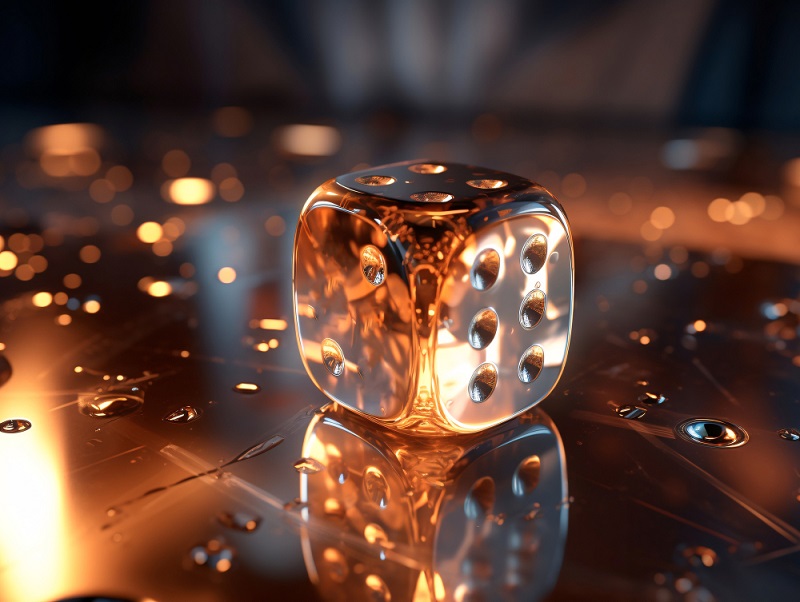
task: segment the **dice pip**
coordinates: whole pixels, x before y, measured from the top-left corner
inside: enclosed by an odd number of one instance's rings
[[[512,418],[539,402],[555,388],[567,358],[573,310],[573,252],[570,230],[562,207],[546,189],[521,177],[474,166],[413,160],[342,175],[321,185],[309,198],[301,213],[295,237],[293,279],[297,337],[304,365],[315,384],[331,399],[389,427],[422,434],[476,432]]]

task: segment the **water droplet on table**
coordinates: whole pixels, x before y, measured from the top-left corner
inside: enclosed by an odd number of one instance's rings
[[[745,444],[749,438],[744,429],[730,422],[709,418],[694,418],[685,421],[677,426],[676,430],[681,437],[691,442],[707,446],[728,448],[737,447]]]
[[[646,403],[650,405],[659,405],[663,403],[669,399],[661,394],[649,392],[645,392],[636,399],[640,402]]]
[[[0,432],[9,434],[25,432],[31,428],[32,424],[29,420],[16,418],[17,419],[10,419],[0,422]]]
[[[315,474],[325,469],[324,465],[316,459],[304,457],[296,461],[293,465],[296,471],[303,474]]]
[[[142,392],[133,386],[130,393],[113,392],[94,394],[90,393],[79,395],[78,408],[82,414],[95,418],[115,418],[131,414],[140,409],[144,402]]]
[[[255,394],[261,391],[260,386],[254,383],[248,382],[241,382],[236,384],[233,388],[234,391],[239,393],[246,394]]]
[[[639,419],[647,413],[647,409],[636,406],[628,405],[623,405],[616,409],[617,415],[625,419],[634,420]]]
[[[200,418],[200,410],[188,405],[180,408],[170,413],[162,419],[167,422],[184,424],[192,422]]]

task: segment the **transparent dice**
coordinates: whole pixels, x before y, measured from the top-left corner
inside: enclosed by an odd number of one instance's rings
[[[533,406],[550,393],[561,375],[569,346],[573,304],[573,251],[568,223],[561,206],[547,190],[519,176],[461,164],[416,161],[378,167],[337,177],[317,188],[303,208],[296,233],[294,257],[294,298],[298,341],[304,364],[313,381],[328,397],[385,425],[417,433],[452,433],[477,431],[505,421]]]

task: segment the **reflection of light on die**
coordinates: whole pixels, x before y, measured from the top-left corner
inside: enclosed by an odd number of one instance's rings
[[[382,428],[332,403],[308,426],[302,454],[326,467],[318,472],[300,475],[301,500],[304,504],[303,550],[308,573],[325,600],[445,600],[496,599],[498,592],[505,592],[510,599],[536,600],[545,596],[554,584],[560,568],[567,525],[566,480],[564,457],[560,436],[547,416],[537,411],[477,435],[444,440],[435,445]],[[388,596],[376,597],[376,587]]]
[[[472,432],[495,425],[530,408],[553,390],[563,369],[570,340],[573,298],[573,254],[568,222],[559,204],[545,189],[518,176],[470,166],[419,161],[378,167],[336,178],[318,188],[303,208],[295,239],[294,288],[298,342],[308,374],[328,397],[387,425],[419,432]]]

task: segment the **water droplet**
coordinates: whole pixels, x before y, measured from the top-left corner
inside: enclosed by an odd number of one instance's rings
[[[777,434],[783,439],[791,441],[796,441],[800,440],[800,430],[793,428],[789,428],[785,429],[780,429]]]
[[[0,422],[0,432],[9,434],[25,432],[31,428],[32,424],[29,420],[16,418],[18,419],[10,419]]]
[[[546,260],[547,254],[547,238],[542,234],[533,234],[525,243],[522,248],[520,255],[520,262],[522,270],[528,274],[535,274],[542,268]]]
[[[541,467],[541,461],[538,455],[531,455],[520,462],[514,474],[512,482],[512,489],[516,496],[521,496],[527,494],[534,490],[539,483]]]
[[[363,487],[366,498],[374,504],[381,508],[385,508],[388,504],[390,493],[388,484],[382,472],[377,467],[369,466],[365,471],[363,481]]]
[[[254,394],[259,393],[261,389],[259,385],[251,382],[241,382],[234,385],[233,390],[236,392],[243,394]]]
[[[743,445],[750,439],[744,429],[732,423],[717,419],[703,418],[693,418],[683,422],[676,427],[677,433],[683,438],[694,443],[708,446],[729,448]]]
[[[693,566],[698,567],[702,566],[707,567],[711,567],[718,563],[718,556],[714,550],[704,546],[695,546],[684,549],[682,554],[687,561]]]
[[[637,397],[639,398],[636,399],[640,402],[646,403],[650,405],[659,405],[663,403],[669,399],[662,394],[647,392]]]
[[[256,530],[262,521],[261,517],[255,516],[240,512],[222,512],[217,517],[219,522],[224,526],[230,529],[247,533],[251,533]]]
[[[206,545],[197,545],[190,550],[190,558],[197,566],[205,566],[220,573],[227,572],[231,567],[235,556],[235,552],[233,548],[216,539],[212,539]]]
[[[492,287],[497,280],[500,268],[500,255],[495,249],[486,249],[477,256],[472,266],[470,276],[472,285],[476,290],[483,291]]]
[[[544,352],[541,346],[533,345],[523,353],[518,365],[518,376],[521,382],[526,383],[531,383],[538,377],[542,370],[544,359]]]
[[[356,178],[356,182],[363,185],[370,186],[383,186],[390,185],[396,182],[396,179],[390,176],[372,175],[364,176]]]
[[[142,392],[137,387],[132,387],[130,393],[113,392],[94,394],[79,394],[78,405],[79,411],[85,415],[95,418],[114,418],[128,415],[138,410],[144,403]]]
[[[416,173],[423,174],[438,174],[447,171],[447,166],[439,164],[421,163],[423,164],[415,164],[408,167],[409,171]]]
[[[546,300],[545,294],[542,290],[535,289],[526,294],[520,306],[519,313],[519,321],[523,328],[527,330],[533,329],[541,320],[545,312]]]
[[[468,386],[468,392],[472,401],[478,403],[486,401],[493,393],[497,383],[497,369],[491,362],[485,362],[479,366],[473,373]]]
[[[284,442],[285,438],[280,435],[276,435],[262,442],[260,442],[249,448],[243,452],[232,461],[235,462],[247,460],[267,452]]]
[[[647,409],[641,407],[630,405],[623,405],[616,409],[616,412],[620,417],[631,420],[636,420],[641,418],[647,413]]]
[[[344,553],[334,548],[330,547],[324,550],[322,555],[324,568],[326,569],[327,574],[333,582],[341,584],[345,581],[348,575],[349,571]]]
[[[418,202],[426,202],[441,203],[449,201],[453,199],[453,195],[447,193],[441,192],[428,191],[428,192],[410,194],[411,199]]]
[[[387,535],[382,527],[374,523],[368,523],[364,529],[364,536],[367,542],[371,544],[376,544],[385,547],[392,547]]]
[[[474,188],[481,189],[497,189],[505,187],[508,185],[508,182],[498,179],[476,179],[467,181],[468,185]]]
[[[296,471],[303,474],[314,474],[324,470],[325,466],[320,462],[312,458],[305,457],[296,461],[293,465]]]
[[[0,388],[11,378],[12,374],[12,368],[7,358],[2,354],[0,354]]]
[[[474,483],[467,496],[464,503],[464,510],[468,519],[473,520],[483,518],[491,514],[495,501],[495,485],[494,481],[491,477],[487,476],[479,479]]]
[[[163,418],[164,421],[174,423],[190,423],[200,418],[201,412],[196,408],[186,405],[170,413]]]
[[[341,348],[337,342],[329,338],[325,338],[321,344],[322,361],[326,368],[333,376],[338,377],[344,372],[345,363],[344,359],[344,355]]]
[[[468,339],[471,346],[476,349],[482,349],[489,345],[495,337],[498,327],[498,316],[494,309],[490,308],[486,308],[481,310],[473,317],[468,329]]]
[[[375,247],[371,245],[366,245],[361,252],[361,266],[362,272],[367,281],[374,286],[378,286],[384,282],[386,266],[383,254]]]
[[[388,587],[384,581],[378,576],[374,574],[370,574],[365,578],[365,583],[367,590],[367,599],[371,602],[391,602],[391,595]]]

